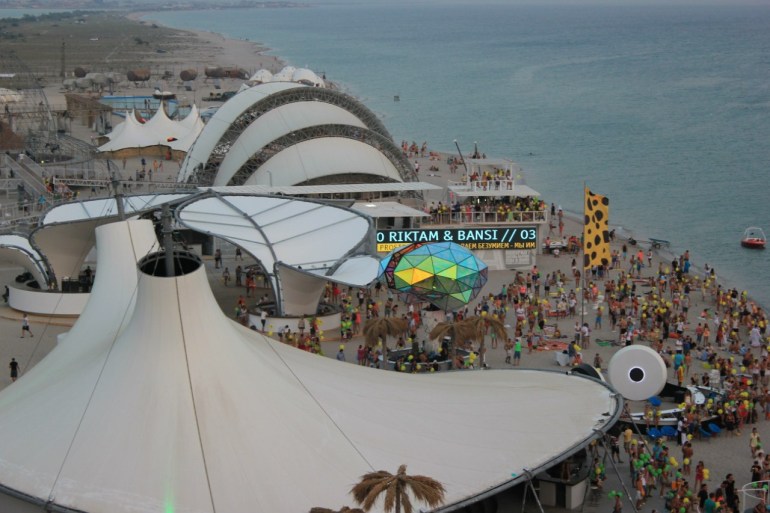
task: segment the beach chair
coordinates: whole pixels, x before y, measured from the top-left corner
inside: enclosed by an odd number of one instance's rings
[[[663,426],[660,430],[661,434],[666,437],[670,439],[675,439],[677,435],[677,433],[676,429],[671,426]]]
[[[708,428],[714,437],[718,436],[720,432],[721,434],[721,428],[714,423],[713,422],[708,424]]]
[[[647,430],[647,435],[650,439],[654,441],[662,437],[663,435],[659,429],[652,427]]]

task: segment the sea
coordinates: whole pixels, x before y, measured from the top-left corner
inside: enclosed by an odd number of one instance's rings
[[[404,139],[445,151],[455,151],[454,140],[466,154],[476,145],[488,156],[512,158],[523,167],[528,185],[567,211],[582,213],[583,185],[610,198],[610,222],[639,240],[668,239],[674,256],[689,250],[695,267],[713,266],[720,279],[770,306],[770,251],[747,250],[738,245],[745,228],[756,225],[770,233],[770,6],[724,5],[570,5],[424,1],[316,2],[305,7],[163,12],[149,14],[148,18],[172,27],[202,29],[262,43],[286,62],[323,73],[380,115],[397,143]]]

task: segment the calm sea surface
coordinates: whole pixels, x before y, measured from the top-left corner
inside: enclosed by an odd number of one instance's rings
[[[718,275],[770,306],[770,253],[741,249],[738,242],[746,226],[757,225],[770,232],[770,204],[767,187],[770,171],[770,7],[611,7],[403,4],[317,5],[307,8],[158,13],[148,17],[171,26],[208,30],[264,43],[289,63],[322,71],[381,115],[397,142],[403,139],[429,142],[431,147],[451,152],[455,138],[467,153],[476,141],[487,155],[513,158],[524,167],[528,184],[568,210],[581,211],[583,182],[611,199],[611,222],[631,230],[637,238],[653,237],[671,240],[676,254],[689,249],[697,265],[715,265]]]

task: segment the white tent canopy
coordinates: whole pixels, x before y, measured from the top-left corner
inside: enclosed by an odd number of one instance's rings
[[[99,151],[105,152],[131,148],[138,148],[162,145],[169,146],[184,151],[188,151],[197,137],[203,129],[203,124],[198,109],[193,105],[189,115],[180,121],[171,120],[166,113],[164,108],[159,108],[150,120],[143,124],[139,123],[136,119],[133,111],[127,115],[124,122],[116,126],[114,130],[108,134],[109,142],[99,147]]]
[[[622,400],[607,386],[595,380],[548,371],[500,370],[415,375],[380,371],[313,355],[269,339],[225,318],[210,290],[202,264],[172,278],[139,274],[136,306],[122,330],[104,335],[109,322],[121,326],[113,312],[104,320],[90,318],[88,329],[72,334],[41,363],[0,394],[0,485],[26,495],[26,500],[85,512],[136,513],[167,511],[178,513],[237,513],[307,511],[314,506],[334,507],[350,502],[348,491],[363,473],[381,469],[393,471],[405,463],[411,473],[431,476],[446,486],[448,507],[508,487],[558,462],[609,427],[619,414]],[[132,271],[124,267],[108,276],[118,278]],[[15,503],[9,496],[0,496],[0,507]],[[116,309],[120,315],[129,311],[124,303]]]
[[[108,217],[118,215],[118,210],[115,198],[99,198],[66,203],[51,208],[42,219],[41,225],[47,225],[59,223],[66,223],[91,219]],[[165,203],[183,199],[192,193],[181,193],[151,194],[128,196],[123,196],[124,210],[127,215],[152,209]]]
[[[45,289],[48,282],[48,274],[43,259],[37,249],[34,248],[27,237],[21,235],[11,234],[0,235],[0,260],[7,261],[22,267],[27,271],[31,273],[42,289]]]
[[[324,273],[361,246],[367,239],[370,229],[370,221],[364,216],[352,210],[308,200],[278,197],[223,195],[196,197],[179,207],[176,214],[180,223],[190,229],[222,238],[242,248],[258,260],[269,274],[275,291],[281,291],[276,263],[308,270],[315,270]],[[281,311],[293,311],[295,307],[290,296],[280,294],[278,300]]]
[[[256,83],[264,83],[271,82],[273,78],[273,74],[268,70],[263,68],[255,72],[250,78],[248,82]]]

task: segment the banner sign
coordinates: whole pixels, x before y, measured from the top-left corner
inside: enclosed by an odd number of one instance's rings
[[[501,227],[434,229],[378,230],[376,236],[377,252],[389,252],[399,247],[418,242],[453,242],[472,250],[493,250],[497,249],[510,250],[528,250],[537,248],[537,228],[533,226],[501,226]]]

